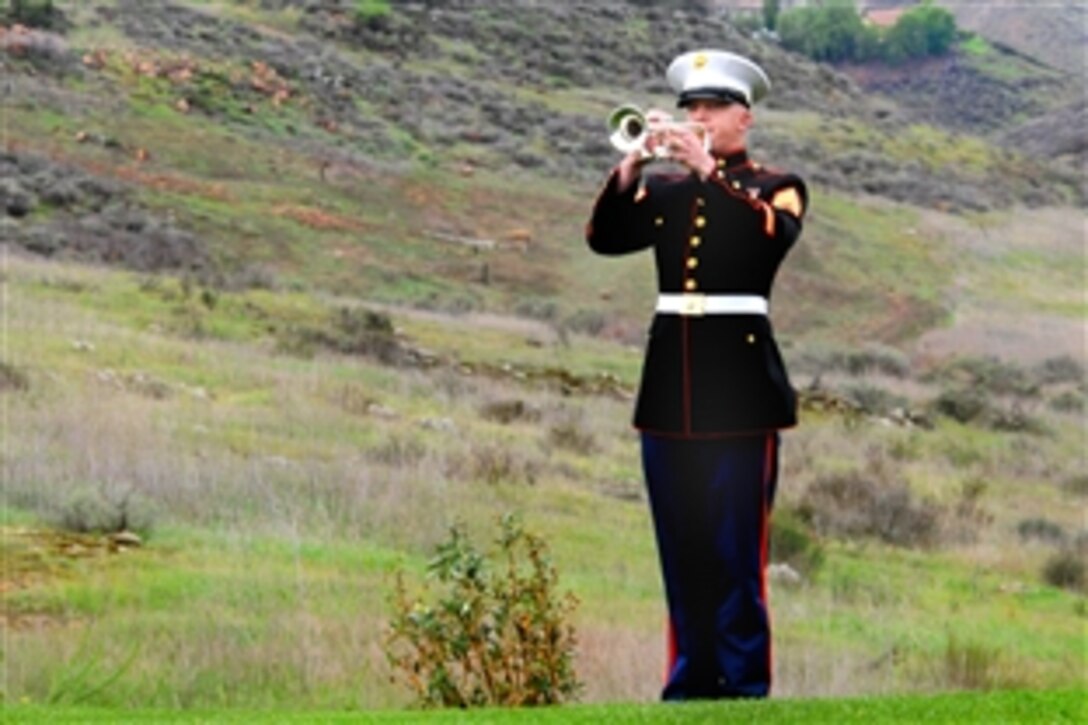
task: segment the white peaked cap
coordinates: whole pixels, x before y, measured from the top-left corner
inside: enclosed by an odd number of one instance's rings
[[[740,102],[747,106],[752,106],[766,96],[770,88],[770,80],[762,68],[747,58],[729,52],[717,50],[697,50],[682,54],[669,65],[666,75],[668,83],[679,96],[677,104],[681,107],[696,99],[713,99]]]

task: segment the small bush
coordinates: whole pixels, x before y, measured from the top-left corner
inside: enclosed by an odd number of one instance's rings
[[[1066,538],[1065,533],[1061,526],[1045,518],[1022,519],[1017,526],[1017,532],[1022,541],[1034,540],[1049,544],[1062,544]]]
[[[1079,474],[1069,477],[1063,481],[1062,486],[1065,490],[1076,496],[1088,496],[1088,474]]]
[[[932,374],[935,379],[953,381],[977,391],[979,395],[984,397],[1006,395],[1013,395],[1021,397],[1032,397],[1039,393],[1039,385],[1032,375],[1017,365],[992,356],[983,357],[966,357],[955,359]]]
[[[1041,420],[1028,412],[1024,407],[1014,403],[1010,408],[998,407],[993,409],[987,421],[989,427],[995,430],[1009,432],[1019,432],[1037,434],[1043,434],[1047,432],[1047,428]]]
[[[534,461],[523,458],[507,446],[486,444],[472,448],[467,456],[452,459],[448,473],[451,477],[483,482],[492,485],[503,483],[522,483],[534,485],[539,474],[539,465]]]
[[[1085,410],[1085,395],[1081,392],[1070,390],[1066,390],[1057,394],[1049,401],[1049,405],[1053,410],[1064,413],[1082,414]]]
[[[392,320],[388,315],[364,309],[343,307],[334,313],[330,325],[332,337],[327,343],[340,352],[373,356],[383,362],[390,363],[397,361],[399,349]]]
[[[106,486],[84,486],[76,489],[71,495],[53,514],[54,523],[62,530],[82,534],[103,534],[130,531],[147,536],[153,527],[153,517],[149,508],[135,496],[131,490],[118,493],[109,491]]]
[[[409,595],[400,572],[392,599],[393,613],[384,648],[395,680],[404,682],[424,707],[530,706],[555,704],[575,698],[581,687],[573,667],[576,639],[570,617],[577,603],[572,594],[557,592],[558,576],[543,539],[525,531],[515,518],[508,516],[501,521],[501,532],[489,556],[479,552],[468,539],[462,525],[452,526],[448,540],[440,544],[428,567],[429,578],[441,591],[433,595],[426,589],[418,596]]]
[[[548,322],[554,321],[558,318],[559,312],[557,304],[553,301],[534,298],[529,298],[519,301],[515,306],[514,311],[515,315],[541,321]]]
[[[277,349],[282,352],[304,356],[312,355],[315,350],[321,348],[345,354],[362,355],[375,358],[384,364],[396,364],[404,359],[403,350],[397,338],[391,318],[386,314],[358,308],[343,307],[332,313],[325,325],[319,327],[306,325],[289,328],[280,334],[277,341]]]
[[[905,397],[897,395],[877,386],[868,384],[848,385],[844,391],[846,398],[856,405],[859,410],[865,414],[886,417],[908,408],[909,402]]]
[[[780,509],[774,513],[770,533],[770,542],[771,562],[788,564],[799,573],[810,579],[814,577],[824,561],[824,549],[822,544],[798,513],[791,509]]]
[[[799,372],[818,374],[830,372],[841,372],[854,376],[861,376],[871,374],[881,374],[899,378],[907,378],[910,373],[910,362],[906,355],[897,349],[874,343],[844,349],[821,346],[811,347],[799,353],[796,360],[791,360],[791,367],[795,361]]]
[[[962,423],[970,423],[979,422],[990,414],[992,410],[992,406],[987,397],[977,388],[964,387],[942,391],[933,402],[932,406],[936,413],[945,416]]]
[[[916,501],[908,486],[898,481],[883,481],[858,471],[819,478],[807,488],[802,497],[798,510],[799,516],[819,533],[847,538],[862,537],[874,537],[897,546],[928,546],[935,543],[939,534],[940,510],[935,505]]]
[[[579,310],[574,313],[562,321],[562,327],[567,330],[592,336],[598,335],[605,327],[607,319],[603,312],[595,310]]]
[[[8,0],[2,13],[2,17],[10,23],[16,23],[31,27],[46,29],[62,29],[65,24],[63,15],[59,9],[55,7],[53,0]]]
[[[1035,376],[1041,384],[1082,383],[1085,378],[1085,370],[1080,361],[1069,355],[1047,358],[1035,368]]]
[[[539,420],[541,415],[539,410],[520,399],[491,401],[480,408],[481,417],[504,424],[509,424],[516,421],[525,421],[530,422]]]
[[[1073,547],[1063,549],[1049,557],[1043,567],[1043,578],[1046,583],[1056,587],[1078,591],[1084,591],[1086,587],[1086,577],[1085,564],[1083,552]]]
[[[548,441],[550,445],[556,448],[567,450],[583,455],[589,455],[596,451],[599,447],[594,435],[577,422],[571,421],[566,421],[550,426],[548,433]]]
[[[30,385],[29,378],[25,372],[12,364],[0,360],[0,392],[9,391],[24,391],[28,390]]]
[[[366,453],[368,459],[382,464],[399,468],[416,465],[427,456],[427,447],[422,441],[414,437],[399,435],[393,435],[377,446]]]

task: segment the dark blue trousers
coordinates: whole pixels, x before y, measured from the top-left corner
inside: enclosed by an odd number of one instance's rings
[[[716,439],[673,439],[642,433],[643,466],[650,500],[669,611],[671,640],[666,684],[662,696],[666,700],[768,696],[771,682],[771,635],[765,576],[770,516],[777,480],[778,434],[773,432]]]

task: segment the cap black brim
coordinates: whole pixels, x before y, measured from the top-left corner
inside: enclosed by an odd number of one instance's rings
[[[683,108],[697,100],[715,100],[729,104],[736,103],[749,107],[747,100],[740,93],[727,89],[696,89],[682,92],[677,102],[677,107]]]

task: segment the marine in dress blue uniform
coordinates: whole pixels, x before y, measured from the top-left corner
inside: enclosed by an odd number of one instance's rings
[[[693,131],[679,128],[661,133],[656,142],[667,145],[681,172],[655,174],[644,168],[645,155],[630,153],[613,171],[596,200],[585,235],[592,251],[611,256],[651,249],[655,257],[659,296],[649,335],[633,423],[641,432],[643,462],[669,610],[669,658],[663,699],[767,697],[772,675],[770,618],[765,577],[770,517],[777,479],[779,431],[796,424],[796,398],[776,343],[768,314],[774,277],[800,232],[808,196],[803,181],[795,175],[763,167],[748,158],[745,139],[752,120],[751,107],[767,94],[770,84],[763,70],[746,58],[718,50],[698,50],[679,56],[665,74],[689,120],[701,123],[710,137],[708,149]]]

